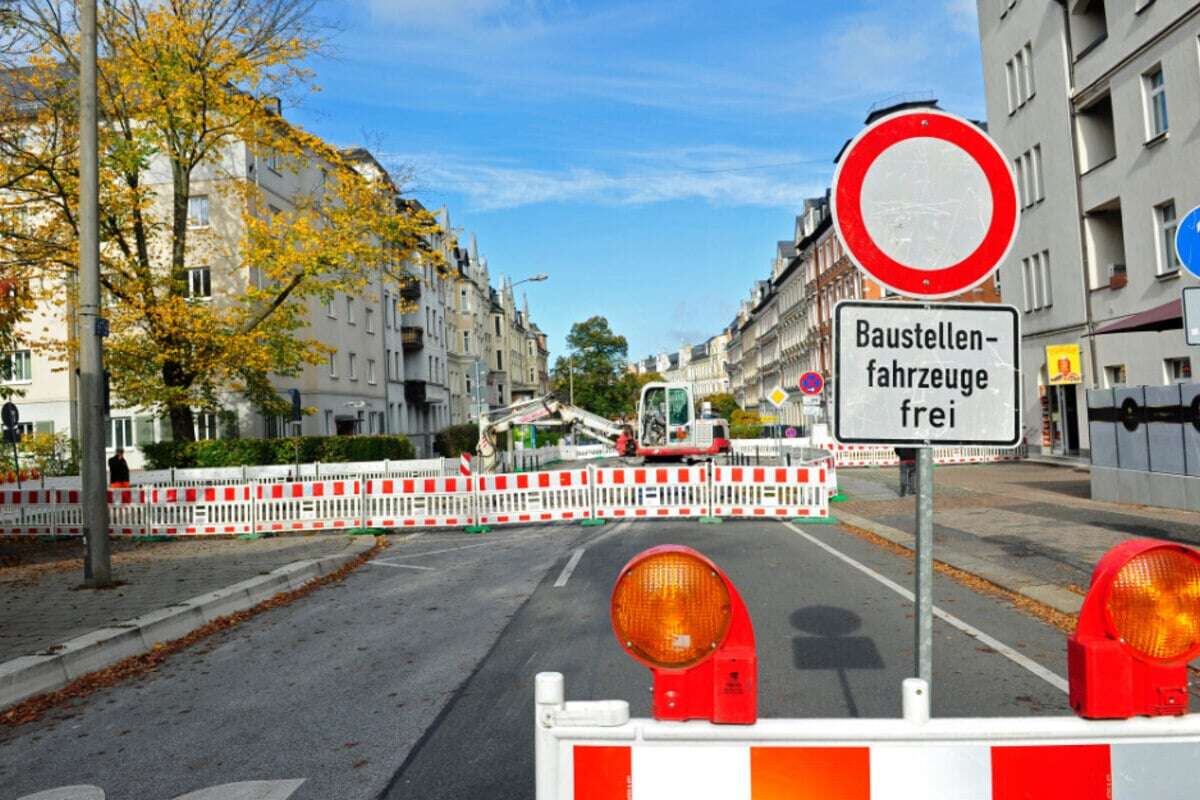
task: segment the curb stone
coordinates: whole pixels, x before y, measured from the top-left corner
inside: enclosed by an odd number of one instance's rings
[[[986,560],[940,544],[935,550],[935,560],[982,578],[1002,588],[1066,614],[1077,615],[1082,607],[1084,598],[1060,586],[1049,584],[1033,576],[995,564]],[[841,522],[866,531],[911,550],[915,548],[915,536],[906,532],[841,510],[838,517]]]
[[[354,537],[344,552],[321,558],[293,562],[261,575],[148,613],[119,624],[90,632],[31,655],[26,655],[0,663],[0,709],[7,708],[35,695],[60,688],[83,675],[106,667],[126,658],[152,650],[156,644],[180,638],[218,617],[250,608],[276,594],[299,588],[310,580],[330,573],[373,548],[374,539],[366,537]]]

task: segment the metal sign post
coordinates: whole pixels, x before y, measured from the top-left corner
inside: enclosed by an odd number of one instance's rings
[[[844,301],[835,308],[834,438],[843,443],[894,444],[917,448],[915,661],[917,677],[930,681],[932,669],[933,444],[938,443],[1015,445],[1020,437],[1019,315],[1012,307],[954,304],[868,303]],[[1019,223],[1016,178],[1005,154],[978,125],[934,108],[904,109],[875,121],[852,140],[839,158],[831,194],[832,221],[850,259],[871,279],[903,295],[929,301],[953,297],[988,280],[1014,245]]]

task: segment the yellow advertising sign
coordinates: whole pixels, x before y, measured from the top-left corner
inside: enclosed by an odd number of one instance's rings
[[[1063,344],[1059,345],[1047,345],[1046,350],[1046,358],[1048,381],[1051,386],[1078,384],[1082,382],[1080,346],[1076,344]]]

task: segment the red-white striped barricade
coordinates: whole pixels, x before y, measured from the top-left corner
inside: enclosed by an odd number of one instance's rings
[[[329,480],[266,484],[253,487],[254,532],[275,532],[293,530],[317,530],[353,528],[363,526],[363,499],[361,495],[363,482],[359,480]]]
[[[472,472],[472,458],[470,454],[465,452],[460,455],[459,472],[460,476],[467,477],[471,476]]]
[[[717,466],[713,468],[711,487],[712,517],[828,517],[828,472],[823,465],[791,467],[753,467]]]
[[[247,534],[254,532],[255,517],[254,486],[245,484],[221,486],[149,488],[146,528],[149,535],[182,536]]]
[[[109,536],[137,536],[154,535],[150,524],[149,506],[153,491],[152,487],[109,488],[108,493],[109,519]]]
[[[479,524],[483,525],[582,520],[592,517],[590,476],[588,470],[564,470],[529,473],[488,475],[479,476],[478,508]]]
[[[0,536],[24,536],[55,535],[57,530],[58,505],[57,500],[58,490],[50,489],[25,490],[9,489],[0,491]]]
[[[703,466],[658,466],[603,468],[593,470],[595,514],[597,518],[616,518],[706,517],[711,515],[709,487],[710,467]]]
[[[1181,717],[1094,721],[1071,717],[982,718],[928,718],[928,707],[914,713],[906,700],[905,719],[765,719],[750,725],[719,725],[701,721],[682,723],[630,718],[626,701],[563,702],[562,675],[542,672],[536,682],[536,800],[757,800],[761,798],[836,798],[840,800],[1144,800],[1200,797],[1200,713]]]
[[[365,481],[365,526],[375,528],[405,528],[468,525],[475,524],[475,478],[449,477],[414,477],[410,478],[378,478]]]

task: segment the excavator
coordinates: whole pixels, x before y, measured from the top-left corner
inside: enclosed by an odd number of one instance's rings
[[[526,400],[503,409],[494,420],[486,413],[480,417],[480,437],[477,448],[478,467],[485,472],[494,472],[497,459],[498,438],[516,425],[536,424],[543,425],[557,424],[613,444],[619,455],[628,458],[639,457],[647,461],[676,461],[706,459],[731,450],[728,422],[713,412],[707,403],[697,410],[691,384],[679,382],[655,382],[644,385],[639,400],[636,423],[616,422],[567,403],[552,395]]]

